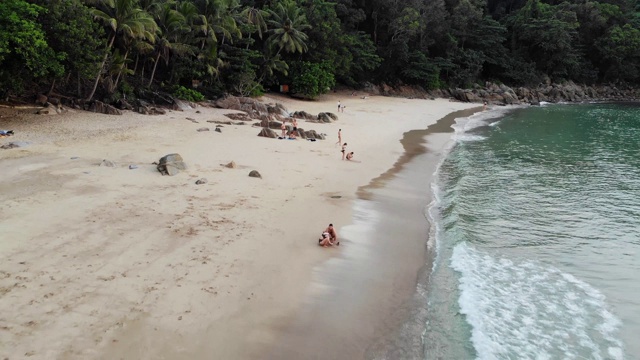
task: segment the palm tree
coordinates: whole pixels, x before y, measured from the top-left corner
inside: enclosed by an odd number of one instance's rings
[[[190,31],[187,21],[184,15],[178,11],[172,8],[173,3],[166,3],[154,14],[154,18],[159,27],[159,32],[155,47],[156,56],[154,60],[154,65],[148,86],[152,85],[158,63],[162,57],[165,61],[168,66],[171,54],[179,55],[183,55],[188,53],[192,53],[192,46],[186,43],[185,38],[186,34]]]
[[[270,17],[268,23],[272,28],[268,31],[271,35],[266,39],[269,45],[278,49],[276,56],[282,49],[289,53],[302,52],[307,51],[306,41],[308,40],[308,36],[302,31],[311,27],[308,23],[305,15],[297,5],[295,1],[289,0],[283,0],[276,5],[275,9],[268,9]]]
[[[140,8],[137,0],[87,0],[88,4],[97,6],[93,10],[94,17],[100,21],[106,26],[110,35],[107,48],[92,90],[86,101],[90,101],[93,97],[97,88],[98,83],[114,42],[118,38],[122,39],[126,47],[125,61],[132,41],[142,39],[153,41],[157,26],[151,16],[144,10]],[[121,73],[119,72],[116,85]]]
[[[240,6],[237,0],[195,0],[195,4],[199,14],[198,18],[193,21],[196,26],[202,40],[201,48],[204,48],[205,44],[213,45],[212,42],[216,42],[216,47],[219,40],[222,45],[228,40],[232,43],[234,38],[242,38],[242,33],[236,21],[239,12]]]
[[[253,7],[247,7],[239,14],[245,23],[253,26],[258,33],[259,38],[262,39],[263,33],[267,31],[267,24],[265,18],[269,16],[268,12],[264,10]]]

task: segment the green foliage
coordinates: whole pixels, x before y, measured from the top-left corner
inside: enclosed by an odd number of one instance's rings
[[[335,78],[330,69],[329,64],[325,63],[314,63],[303,61],[301,62],[295,62],[292,67],[291,73],[292,83],[292,92],[297,96],[309,99],[315,99],[321,94],[327,93],[335,84]]]
[[[63,60],[62,65],[67,73],[77,74],[79,78],[83,79],[95,77],[97,70],[95,64],[100,61],[101,50],[106,44],[105,34],[101,26],[93,20],[93,15],[89,9],[77,0],[30,0],[48,10],[40,14],[38,21],[46,31],[46,38],[49,45]]]
[[[617,25],[611,28],[606,35],[597,41],[596,46],[600,51],[607,65],[604,72],[604,78],[607,80],[625,78],[631,81],[635,81],[639,80],[640,74],[640,30],[628,24],[621,27]]]
[[[0,4],[0,91],[22,90],[26,82],[41,80],[62,75],[64,71],[60,61],[64,60],[64,54],[56,54],[47,42],[44,30],[37,20],[38,16],[47,10],[39,6],[22,0],[3,0]]]
[[[534,61],[538,70],[546,74],[560,78],[571,77],[577,69],[581,55],[579,51],[575,46],[577,38],[577,32],[578,24],[575,12],[564,9],[562,5],[554,6],[542,3],[538,0],[529,0],[526,5],[510,18],[512,42],[518,42],[512,50]]]
[[[295,1],[291,0],[281,0],[276,3],[274,7],[267,10],[269,17],[268,23],[271,28],[269,37],[267,39],[267,43],[272,49],[276,49],[279,53],[282,49],[289,53],[293,53],[297,52],[301,53],[307,51],[307,47],[306,43],[308,36],[302,31],[310,27],[304,14]]]
[[[174,90],[173,94],[176,98],[189,101],[195,102],[199,102],[205,100],[205,97],[201,93],[196,90],[190,89],[188,89],[183,86],[179,86]]]
[[[409,65],[404,68],[401,72],[403,78],[408,79],[410,83],[421,85],[427,89],[436,89],[442,87],[442,83],[440,79],[440,68],[422,52],[416,51],[409,54]]]
[[[297,95],[313,99],[339,83],[354,86],[370,81],[417,84],[429,89],[451,86],[468,86],[488,80],[514,85],[537,85],[541,79],[570,80],[577,82],[626,82],[640,85],[640,3],[636,0],[408,0],[279,0],[259,1],[237,0],[0,0],[0,92],[39,92],[55,87],[58,92],[115,99],[157,85],[170,89],[199,80],[198,91],[212,97],[228,93],[257,97],[269,87],[288,82]]]

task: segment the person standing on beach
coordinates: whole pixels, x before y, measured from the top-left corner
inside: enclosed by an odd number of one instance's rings
[[[341,130],[342,129],[339,129],[338,134],[338,142],[337,140],[336,145],[340,145],[342,143]]]
[[[342,160],[345,160],[346,151],[347,143],[345,142],[342,146],[342,151],[341,149],[342,156]]]
[[[342,101],[338,101],[338,112],[340,112],[342,107],[341,102]]]
[[[281,127],[282,132],[281,135],[282,138],[286,138],[286,120],[283,120]]]
[[[290,134],[290,139],[295,139],[297,135],[297,120],[294,118],[292,122],[292,130]]]

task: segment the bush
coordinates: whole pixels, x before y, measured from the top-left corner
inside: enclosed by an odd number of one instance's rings
[[[290,72],[292,79],[292,92],[296,95],[305,98],[314,99],[321,94],[327,93],[331,88],[335,86],[335,77],[329,66],[326,62],[321,63],[301,62],[295,62],[292,71]]]
[[[174,96],[179,99],[195,102],[197,102],[205,100],[205,97],[201,93],[197,91],[192,89],[188,89],[183,86],[180,86],[176,88],[176,89],[173,93]]]

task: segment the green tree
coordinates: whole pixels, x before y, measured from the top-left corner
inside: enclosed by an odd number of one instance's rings
[[[577,30],[578,24],[575,12],[566,10],[562,5],[554,6],[542,3],[538,0],[528,0],[527,4],[514,15],[510,19],[512,51],[519,53],[525,58],[531,59],[536,63],[537,69],[543,73],[560,78],[566,78],[571,77],[579,65],[581,55],[579,51],[574,45],[577,41]]]
[[[137,0],[90,0],[90,3],[97,7],[93,11],[94,17],[100,21],[106,27],[109,34],[109,38],[103,59],[99,68],[100,70],[96,78],[92,89],[86,100],[88,101],[93,98],[103,70],[115,41],[118,39],[124,44],[126,55],[131,47],[131,41],[144,39],[145,40],[153,41],[157,26],[152,17],[144,9],[140,8]]]
[[[274,8],[267,10],[270,16],[268,23],[270,27],[268,31],[270,35],[267,39],[267,43],[273,48],[277,49],[277,54],[282,50],[288,53],[303,52],[307,51],[307,45],[308,36],[303,32],[310,27],[304,14],[294,0],[282,0],[277,2]]]
[[[640,80],[640,30],[628,24],[621,27],[617,25],[611,28],[606,35],[597,41],[596,45],[600,52],[607,66],[604,70],[604,80],[609,81],[623,80],[636,81]]]
[[[26,82],[32,79],[36,80],[62,76],[64,69],[61,63],[65,56],[56,54],[46,41],[45,33],[37,20],[38,16],[47,10],[37,5],[28,3],[22,0],[5,0],[0,3],[0,89],[5,93],[12,90],[21,90]]]
[[[148,86],[151,86],[156,72],[157,66],[161,58],[165,59],[165,64],[169,65],[171,55],[176,55],[180,56],[193,53],[193,48],[186,41],[186,35],[190,29],[184,15],[178,11],[172,8],[173,4],[169,3],[164,3],[154,14],[154,19],[159,28],[156,38],[154,49],[155,53],[154,64]]]
[[[335,79],[328,63],[314,63],[303,61],[293,63],[291,74],[292,82],[292,93],[299,97],[310,99],[314,99],[321,94],[326,93],[333,87],[335,86]]]

